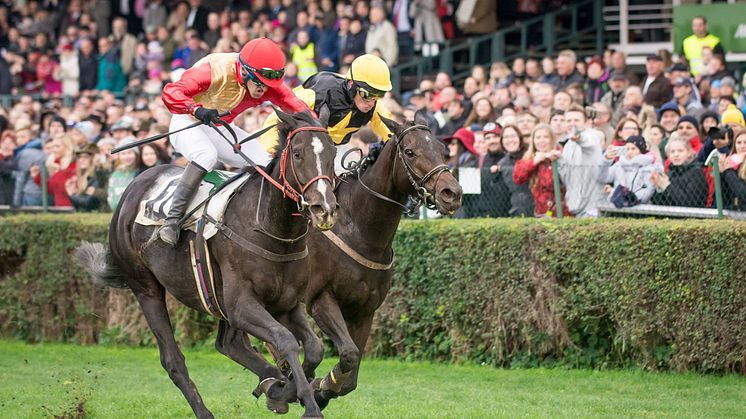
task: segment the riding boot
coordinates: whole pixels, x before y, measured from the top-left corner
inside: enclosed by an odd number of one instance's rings
[[[196,192],[206,172],[207,171],[195,163],[191,161],[186,168],[175,190],[171,206],[164,225],[160,229],[158,233],[159,239],[164,243],[171,247],[176,247],[180,233],[180,226],[179,222],[185,213],[189,202]]]

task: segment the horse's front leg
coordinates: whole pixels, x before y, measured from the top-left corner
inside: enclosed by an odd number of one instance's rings
[[[282,322],[293,334],[302,343],[304,351],[304,360],[302,364],[306,379],[310,382],[315,376],[315,370],[323,359],[324,352],[323,341],[314,332],[311,327],[305,314],[305,304],[299,304],[292,310],[288,314],[284,322]]]

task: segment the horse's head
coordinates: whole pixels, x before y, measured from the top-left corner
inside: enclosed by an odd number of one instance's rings
[[[388,146],[395,145],[398,161],[395,181],[401,190],[423,200],[426,205],[434,206],[442,214],[453,214],[461,205],[462,189],[458,182],[448,169],[446,162],[447,151],[444,144],[436,138],[426,126],[407,122],[403,125],[382,117],[384,123],[393,134]]]
[[[280,176],[289,195],[298,199],[300,208],[310,216],[313,226],[321,230],[331,229],[335,223],[338,206],[334,192],[334,161],[336,153],[336,149],[328,133],[312,115],[307,111],[289,115],[276,108],[277,115],[281,121],[279,128],[280,134],[280,145],[278,150],[281,154],[280,161]]]

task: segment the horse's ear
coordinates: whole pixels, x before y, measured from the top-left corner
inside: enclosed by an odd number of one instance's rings
[[[428,120],[427,119],[423,113],[419,111],[417,111],[414,116],[414,122],[415,124],[429,126]]]
[[[382,121],[387,128],[395,135],[399,136],[403,128],[402,125],[396,122],[395,121],[379,115]]]
[[[293,130],[298,127],[298,122],[295,117],[291,115],[286,113],[279,108],[275,106],[274,108],[275,112],[280,120],[287,126],[289,130]]]

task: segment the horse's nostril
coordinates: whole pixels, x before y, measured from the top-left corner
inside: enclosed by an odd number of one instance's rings
[[[322,216],[324,213],[325,212],[323,206],[321,205],[311,205],[310,208],[311,213],[317,216]]]
[[[441,192],[442,197],[445,199],[450,200],[448,201],[455,199],[456,195],[456,194],[452,189],[448,188],[444,188]]]

